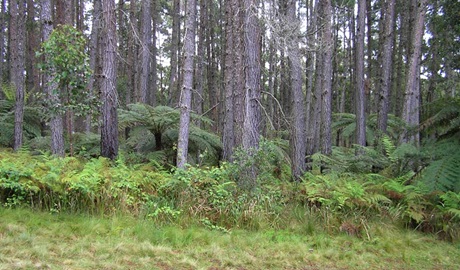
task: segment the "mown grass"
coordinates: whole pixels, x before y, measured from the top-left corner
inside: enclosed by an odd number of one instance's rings
[[[195,225],[159,225],[151,220],[145,220],[125,215],[106,217],[40,212],[24,209],[0,208],[0,269],[417,269],[460,269],[460,245],[436,240],[434,236],[425,235],[412,231],[403,230],[388,224],[369,224],[369,237],[361,238],[340,233],[335,235],[326,234],[319,228],[310,228],[301,233],[299,229],[293,230],[269,230],[251,231],[234,229],[227,233]]]

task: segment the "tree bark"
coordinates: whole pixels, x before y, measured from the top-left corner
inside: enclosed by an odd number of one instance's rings
[[[51,131],[51,150],[52,154],[63,157],[65,155],[64,142],[64,132],[62,115],[58,112],[52,112],[49,124]],[[53,24],[51,6],[51,0],[42,0],[41,5],[42,34],[43,41],[47,41],[49,38],[53,30]],[[44,89],[44,93],[46,94],[50,104],[60,104],[60,100],[59,95],[55,92],[58,87],[56,82],[54,82],[54,77],[51,75],[45,74],[43,84]],[[46,57],[43,61],[47,61]],[[52,70],[49,74],[53,74]]]
[[[27,0],[27,23],[26,27],[27,37],[27,44],[26,75],[27,73],[26,82],[27,88],[29,92],[35,91],[35,92],[39,91],[40,85],[40,80],[36,62],[36,58],[35,53],[39,47],[38,43],[40,39],[39,34],[39,29],[35,20],[36,14],[35,6],[33,0]]]
[[[89,80],[88,84],[88,88],[91,95],[96,95],[97,91],[100,87],[100,84],[98,84],[99,73],[98,67],[101,61],[101,53],[99,53],[100,47],[100,40],[101,16],[102,16],[101,12],[102,8],[100,0],[95,0],[93,6],[93,11],[92,24],[89,44],[90,48],[90,63],[89,61],[90,68],[93,72]],[[85,130],[87,133],[91,132],[92,112],[86,116]]]
[[[305,109],[305,99],[302,87],[302,70],[301,57],[299,47],[300,27],[300,23],[297,18],[296,13],[296,0],[289,0],[287,4],[287,20],[291,27],[294,28],[290,46],[287,53],[290,65],[290,75],[291,81],[292,101],[293,107],[292,116],[294,122],[292,128],[291,140],[292,144],[291,149],[292,174],[295,181],[300,181],[305,171],[306,167],[305,157],[306,155],[306,134]]]
[[[158,71],[157,64],[157,51],[158,53],[157,44],[157,33],[158,15],[158,8],[159,4],[157,0],[152,0],[152,10],[151,14],[152,20],[152,43],[150,47],[151,49],[151,70],[150,81],[151,79],[150,87],[148,103],[152,106],[155,106],[157,102],[156,97],[158,91],[158,87],[157,85],[158,81],[158,77],[157,72]]]
[[[16,89],[15,104],[14,140],[13,147],[15,151],[19,150],[23,144],[23,116],[24,112],[25,82],[24,74],[25,56],[25,25],[26,17],[24,0],[12,0],[10,3],[10,13],[11,17],[10,34],[10,38],[11,42],[10,46],[11,54],[11,81]]]
[[[1,82],[5,81],[5,67],[8,67],[8,63],[5,63],[7,59],[5,50],[6,46],[5,38],[7,38],[7,20],[5,19],[7,15],[6,10],[6,0],[1,0],[0,15],[0,82]],[[0,83],[0,98],[3,98],[2,84]]]
[[[242,31],[244,18],[242,10],[241,11],[242,0],[231,0],[233,12],[233,22],[232,26],[233,30],[233,37],[234,49],[233,53],[235,56],[233,61],[234,71],[235,73],[233,91],[233,100],[234,104],[233,108],[234,114],[234,141],[235,147],[242,147],[245,109],[244,100],[245,95],[244,92],[245,73],[243,68],[244,64],[244,54],[243,35]]]
[[[366,144],[366,126],[365,103],[365,89],[364,58],[365,60],[364,51],[364,44],[365,24],[366,2],[365,0],[359,0],[358,3],[357,32],[356,39],[356,106],[356,144],[363,146],[367,145]]]
[[[102,0],[103,14],[102,12],[104,50],[101,93],[102,104],[101,121],[102,119],[101,136],[101,155],[114,160],[118,154],[118,125],[117,108],[118,100],[116,86],[116,59],[117,41],[116,28],[115,5],[115,0]]]
[[[395,7],[395,0],[385,0],[384,14],[385,17],[383,27],[384,27],[382,41],[383,39],[383,50],[381,53],[381,75],[379,85],[380,88],[378,92],[379,93],[378,112],[377,126],[379,131],[383,133],[387,133],[387,127],[389,108],[389,96],[392,83],[391,82],[391,78],[393,62],[394,21]]]
[[[179,91],[178,87],[179,77],[179,62],[180,36],[180,0],[173,0],[171,9],[172,17],[172,27],[171,50],[170,68],[169,91],[169,98],[168,102],[170,106],[172,106],[177,103],[179,97],[177,92]]]
[[[412,33],[412,45],[411,54],[409,60],[409,66],[407,74],[405,93],[403,112],[403,120],[410,126],[414,126],[419,125],[419,114],[420,92],[419,77],[420,79],[420,68],[421,50],[424,31],[424,25],[426,10],[427,0],[419,0],[416,5],[417,9],[415,15],[415,24]],[[413,134],[408,134],[406,129],[401,138],[401,142],[412,142],[418,145],[419,143],[419,135],[417,131]]]
[[[151,8],[150,4],[151,0],[142,0],[142,21],[141,19],[142,27],[142,34],[141,51],[140,49],[141,57],[141,70],[139,88],[140,93],[138,102],[146,104],[148,102],[149,90],[149,81],[151,58],[151,53],[150,51],[152,34],[151,21]]]
[[[184,51],[183,78],[182,91],[180,101],[180,118],[179,135],[177,151],[177,169],[184,169],[187,162],[188,144],[190,120],[191,101],[193,85],[193,73],[195,50],[196,8],[196,0],[188,0],[186,10],[185,34]]]
[[[225,98],[224,121],[223,136],[222,140],[223,144],[223,160],[231,161],[235,145],[234,120],[234,87],[235,69],[233,60],[235,56],[233,52],[234,52],[233,26],[234,12],[232,3],[226,0],[225,5],[225,59],[224,78]]]
[[[333,39],[332,38],[332,27],[331,23],[332,17],[331,13],[332,11],[331,0],[323,0],[324,10],[324,17],[322,37],[322,41],[325,47],[322,53],[323,55],[323,66],[321,79],[322,81],[321,106],[321,152],[326,155],[330,155],[332,152],[332,133],[331,129],[332,115],[332,65]]]
[[[204,100],[203,91],[205,78],[204,74],[205,63],[206,59],[205,52],[206,33],[207,23],[207,13],[206,0],[200,0],[200,11],[198,41],[197,55],[196,68],[196,75],[195,90],[193,94],[193,110],[199,115],[203,114],[203,108]],[[201,126],[200,120],[197,120],[197,126]],[[228,4],[228,2],[225,3]]]
[[[243,148],[249,156],[253,156],[258,149],[259,145],[260,98],[261,87],[260,82],[261,75],[260,56],[260,32],[257,14],[257,0],[243,0],[244,20],[243,35],[244,39],[245,75],[245,116],[243,125],[244,129],[243,138]],[[245,183],[239,183],[247,189],[251,190],[256,186],[257,172],[256,167],[250,166]]]

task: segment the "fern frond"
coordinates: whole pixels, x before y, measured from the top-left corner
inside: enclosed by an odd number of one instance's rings
[[[437,143],[437,149],[436,153],[438,157],[428,165],[422,173],[422,182],[432,190],[450,191],[451,190],[456,192],[460,191],[460,144],[450,141],[442,143]]]

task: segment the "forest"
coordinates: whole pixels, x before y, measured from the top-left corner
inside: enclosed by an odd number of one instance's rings
[[[277,231],[303,236],[327,234],[380,245],[394,232],[416,232],[444,243],[458,243],[460,239],[460,2],[454,0],[67,0],[0,0],[0,211],[14,219],[8,209],[33,209],[47,213],[111,217],[121,214],[167,226],[189,227],[195,226],[226,235],[239,229],[276,233],[270,237],[294,240]],[[430,261],[431,268],[455,269],[460,263],[443,258]],[[417,258],[415,264],[397,261],[398,268],[427,266]],[[236,269],[247,264],[233,265],[220,263],[221,269]],[[343,269],[339,265],[318,264],[319,268]],[[246,269],[267,269],[267,265],[254,265]],[[11,227],[0,223],[0,241],[3,231]],[[173,263],[164,263],[175,269],[183,268]],[[348,264],[344,269],[365,267]],[[291,269],[305,269],[293,264]],[[338,264],[342,258],[333,258]]]

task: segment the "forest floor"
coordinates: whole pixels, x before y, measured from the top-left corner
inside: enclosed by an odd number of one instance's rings
[[[25,209],[9,209],[0,207],[0,269],[213,269],[408,269],[460,269],[460,243],[455,244],[437,240],[434,236],[426,235],[385,225],[364,239],[344,234],[330,235],[314,232],[301,235],[284,230],[250,231],[233,229],[227,232],[201,227],[180,228],[173,225],[156,225],[152,220],[142,220],[126,216],[102,217],[36,212]]]

